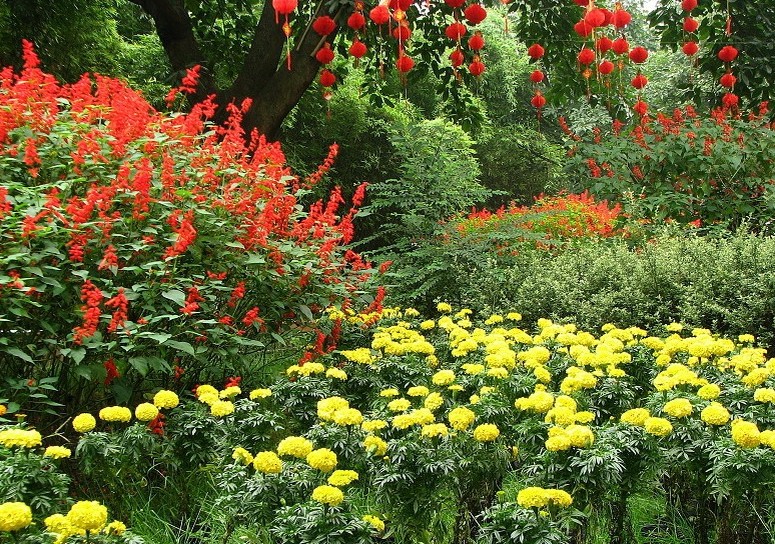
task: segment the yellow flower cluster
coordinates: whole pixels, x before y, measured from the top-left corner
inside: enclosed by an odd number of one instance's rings
[[[337,463],[337,457],[334,452],[327,448],[320,448],[310,452],[306,457],[306,461],[311,467],[326,473],[333,471],[336,467]]]
[[[76,432],[83,433],[89,432],[96,427],[96,419],[91,414],[87,413],[81,413],[74,418],[72,424],[73,427]]]
[[[157,408],[164,409],[171,409],[177,407],[179,404],[179,398],[177,394],[171,391],[167,390],[160,390],[155,394],[153,399],[153,403]]]
[[[106,525],[108,515],[107,508],[103,505],[96,501],[79,501],[74,504],[66,516],[67,521],[72,527],[89,532],[95,532],[100,530]]]
[[[71,457],[72,451],[66,447],[58,446],[48,446],[44,452],[44,456],[49,457],[55,459],[60,459],[67,458]]]
[[[661,411],[675,418],[683,418],[693,414],[693,407],[690,401],[685,398],[677,398],[667,402],[663,407]]]
[[[712,402],[701,411],[701,418],[706,424],[719,426],[726,425],[730,418],[731,417],[729,411],[724,406],[717,402]]]
[[[473,434],[474,439],[480,442],[491,442],[497,439],[500,434],[500,431],[496,425],[492,424],[481,424],[474,429]]]
[[[132,418],[132,413],[129,408],[120,406],[109,406],[101,409],[98,414],[100,419],[107,422],[129,422]]]
[[[322,485],[314,488],[312,495],[312,499],[323,504],[332,506],[336,506],[342,503],[344,499],[344,493],[337,487],[329,485]]]
[[[359,479],[359,475],[356,471],[350,470],[335,470],[327,479],[328,484],[338,487],[343,487],[348,485],[354,481]]]
[[[574,424],[567,427],[551,427],[548,432],[548,437],[545,443],[546,449],[550,451],[564,451],[570,449],[571,447],[584,448],[591,446],[594,442],[594,434],[588,426]]]
[[[543,508],[550,505],[561,507],[569,507],[572,503],[572,497],[567,492],[556,489],[546,489],[539,487],[528,487],[519,491],[517,497],[517,504],[524,508]]]
[[[33,448],[42,444],[42,437],[38,431],[15,428],[0,430],[0,445],[6,448],[18,447],[23,448]]]
[[[435,421],[435,417],[429,409],[425,408],[419,408],[406,413],[395,416],[392,421],[392,426],[397,429],[405,429],[415,425],[427,425]]]
[[[32,512],[30,507],[26,504],[22,502],[7,502],[0,505],[0,531],[5,532],[13,532],[18,531],[27,527],[32,523]]]
[[[301,459],[306,459],[313,449],[313,443],[309,440],[305,438],[296,436],[285,437],[278,445],[277,452],[280,456],[292,456]]]
[[[281,472],[283,467],[282,461],[274,451],[263,451],[256,454],[253,458],[252,463],[255,470],[265,474],[277,474]]]
[[[369,348],[364,347],[351,350],[343,350],[338,352],[349,361],[365,365],[374,363],[376,359]]]
[[[370,524],[376,531],[381,532],[385,530],[385,524],[383,520],[376,516],[372,515],[364,515],[362,520]]]
[[[644,430],[648,433],[656,436],[663,437],[672,433],[673,429],[672,425],[668,419],[657,417],[647,417],[643,424]]]
[[[264,399],[272,396],[272,391],[268,388],[258,388],[251,391],[249,395],[249,399],[251,400]]]
[[[149,403],[140,403],[135,409],[135,416],[138,421],[147,422],[152,420],[157,417],[159,413],[159,409],[153,404]]]
[[[233,402],[226,400],[215,400],[210,406],[210,411],[213,416],[220,417],[225,417],[232,414],[235,410],[235,406]]]
[[[739,419],[735,419],[731,425],[731,435],[734,442],[743,448],[754,448],[760,445],[761,441],[760,432],[756,424],[751,422],[746,421]]]

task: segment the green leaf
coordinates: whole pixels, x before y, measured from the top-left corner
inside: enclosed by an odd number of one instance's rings
[[[33,363],[33,360],[30,355],[29,355],[18,347],[12,347],[2,350],[9,354],[19,358],[29,363]]]
[[[168,291],[162,292],[162,296],[167,299],[172,301],[181,306],[185,305],[185,295],[181,290],[173,289]]]
[[[187,342],[183,342],[170,340],[165,343],[166,346],[169,346],[193,356],[195,355],[195,351],[193,346]]]

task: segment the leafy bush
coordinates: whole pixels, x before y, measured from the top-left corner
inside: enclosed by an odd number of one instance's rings
[[[64,87],[41,71],[28,43],[25,70],[17,75],[4,70],[0,92],[0,264],[0,350],[4,377],[57,376],[57,387],[87,399],[103,380],[117,398],[126,401],[143,377],[175,375],[192,384],[208,375],[226,376],[252,361],[250,357],[302,327],[315,337],[315,316],[332,304],[347,299],[357,306],[371,269],[358,255],[341,247],[352,239],[354,210],[338,212],[344,201],[338,191],[304,212],[297,199],[325,174],[327,165],[306,181],[292,177],[279,146],[256,136],[249,145],[238,127],[242,110],[234,106],[227,126],[216,129],[205,122],[215,106],[205,102],[186,115],[159,114],[139,95],[116,80],[97,76]]]

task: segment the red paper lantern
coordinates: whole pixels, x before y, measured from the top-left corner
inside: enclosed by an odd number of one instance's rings
[[[723,62],[732,62],[738,55],[738,50],[734,47],[730,45],[726,45],[720,50],[718,54],[718,58]]]
[[[414,61],[408,56],[404,54],[401,54],[396,61],[396,67],[399,72],[406,73],[412,69],[414,65]]]
[[[682,48],[683,52],[688,56],[692,56],[696,54],[699,50],[699,45],[695,42],[691,41],[685,43]]]
[[[647,103],[641,100],[638,100],[633,106],[633,110],[638,114],[641,116],[645,116],[646,115],[648,110],[648,106]]]
[[[298,4],[298,0],[272,0],[272,6],[276,13],[276,23],[278,14],[287,15],[294,11]]]
[[[464,5],[466,0],[444,0],[447,5],[453,9],[455,9],[459,8],[463,5]]]
[[[378,5],[369,12],[369,17],[375,24],[379,25],[383,25],[387,23],[390,19],[390,13],[388,8],[384,5]]]
[[[480,76],[485,70],[485,65],[481,61],[476,60],[469,64],[469,69],[470,73],[476,77]]]
[[[720,81],[721,85],[729,88],[733,88],[737,80],[737,78],[731,73],[729,72],[720,77]]]
[[[682,0],[681,6],[684,11],[691,11],[696,8],[698,4],[697,0]]]
[[[697,31],[699,27],[699,22],[691,17],[685,17],[683,23],[683,30],[689,33],[693,33]]]
[[[412,4],[412,0],[389,0],[389,7],[394,10],[407,11]]]
[[[607,75],[613,72],[615,66],[610,60],[605,60],[598,65],[598,72],[604,75]]]
[[[574,0],[574,2],[578,5],[582,7],[584,7],[588,6],[589,2],[589,0]]]
[[[648,83],[648,79],[642,74],[638,74],[631,80],[631,85],[636,89],[641,89],[645,87]]]
[[[596,40],[596,48],[600,53],[604,53],[608,51],[612,48],[613,41],[609,37],[605,36],[602,36]]]
[[[545,51],[541,45],[536,43],[530,46],[527,50],[528,55],[534,60],[536,60],[540,58],[544,55]]]
[[[336,81],[336,76],[329,70],[326,69],[321,72],[320,78],[320,82],[321,86],[325,87],[329,87],[334,85]]]
[[[334,51],[331,48],[330,44],[327,41],[317,52],[315,56],[318,61],[322,64],[328,64],[334,59],[335,55]]]
[[[626,54],[629,50],[629,45],[628,41],[624,38],[620,37],[612,41],[612,49],[615,53],[619,55]]]
[[[326,36],[332,32],[336,29],[336,22],[329,16],[325,15],[319,17],[313,22],[312,27],[315,32],[322,36]]]
[[[531,105],[538,109],[540,109],[546,105],[546,101],[545,97],[541,94],[540,93],[536,93],[531,100]]]
[[[730,108],[737,107],[739,104],[739,97],[730,92],[725,94],[722,98],[722,103],[725,107]]]
[[[544,73],[540,70],[534,70],[530,75],[530,80],[534,83],[539,83],[543,81],[545,77]]]
[[[445,35],[451,40],[458,41],[467,34],[467,28],[465,24],[458,22],[454,22],[447,26],[445,30]]]
[[[365,18],[363,14],[359,12],[353,12],[348,18],[347,23],[348,27],[356,31],[361,29],[365,26],[366,22]]]
[[[454,50],[449,56],[451,63],[453,67],[458,67],[462,65],[464,61],[464,53],[459,49]]]
[[[629,56],[630,60],[635,63],[640,64],[646,61],[648,57],[648,50],[641,46],[637,46],[630,51]]]
[[[482,32],[477,31],[468,41],[468,45],[471,50],[476,51],[483,49],[485,45],[485,41],[481,33]]]
[[[473,3],[464,10],[464,16],[468,22],[472,25],[476,25],[480,23],[487,18],[487,10],[477,3]]]
[[[604,8],[600,8],[603,13],[605,17],[604,22],[602,26],[607,26],[612,24],[613,18],[613,13],[608,9]]]
[[[351,45],[348,51],[350,55],[358,59],[362,57],[366,54],[367,50],[367,46],[357,38],[356,38]]]
[[[579,35],[583,37],[587,37],[593,32],[594,28],[583,19],[574,25],[574,31]]]
[[[580,64],[586,65],[590,64],[595,61],[595,54],[594,50],[587,48],[583,48],[578,54],[578,60]]]
[[[409,40],[411,36],[411,30],[406,22],[402,20],[402,23],[394,28],[392,32],[392,36],[396,39],[403,42]]]
[[[632,20],[632,17],[630,13],[623,9],[619,9],[614,12],[612,20],[613,24],[616,28],[622,28],[629,24]]]
[[[588,24],[593,27],[599,27],[604,26],[606,17],[604,12],[600,9],[596,8],[587,12],[583,20]]]

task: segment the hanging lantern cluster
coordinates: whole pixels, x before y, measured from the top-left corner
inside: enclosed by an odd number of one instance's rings
[[[284,15],[284,21],[281,27],[285,37],[286,43],[286,59],[288,71],[291,69],[291,61],[290,44],[289,40],[292,33],[292,29],[289,22],[289,15],[297,8],[298,2],[297,0],[272,0],[272,6],[275,11],[275,22],[279,24],[280,15]]]
[[[464,39],[469,35],[469,25],[473,28],[485,20],[488,14],[485,8],[477,2],[473,2],[463,9],[466,0],[444,0],[445,4],[452,9],[453,21],[445,29],[445,36],[455,44],[455,48],[449,56],[450,61],[456,76],[460,78],[459,68],[465,64],[466,58],[465,43],[470,54],[470,62],[467,69],[473,76],[478,77],[482,75],[486,68],[481,57],[481,52],[485,45],[485,40],[480,30],[473,31],[468,40]]]
[[[324,68],[321,72],[319,81],[323,91],[323,98],[328,101],[332,96],[330,89],[336,82],[336,76],[330,69],[330,64],[335,59],[335,54],[328,39],[329,35],[336,31],[337,25],[334,19],[327,15],[323,15],[316,18],[312,23],[311,28],[324,40],[322,45],[315,53],[316,60],[322,64]]]
[[[720,79],[720,83],[726,91],[722,98],[722,103],[725,108],[732,110],[738,109],[739,104],[739,97],[734,93],[734,89],[737,79],[732,72],[732,68],[731,64],[738,56],[739,52],[733,45],[726,45],[718,51],[718,58],[725,64],[725,72]],[[728,39],[732,33],[732,18],[729,9],[729,3],[727,3],[727,16],[725,32]]]
[[[698,5],[697,0],[682,0],[681,5],[682,9],[686,14],[683,20],[684,43],[682,47],[683,53],[689,57],[692,57],[696,63],[696,56],[699,51],[699,45],[697,41],[697,31],[699,27],[699,22],[692,16],[692,12]]]
[[[532,62],[535,62],[535,68],[530,75],[530,79],[533,84],[533,96],[531,100],[531,105],[536,108],[539,121],[542,114],[542,109],[546,104],[546,99],[543,94],[544,83],[545,79],[545,73],[541,66],[541,59],[545,53],[545,48],[536,42],[528,48],[527,52],[530,57]]]

